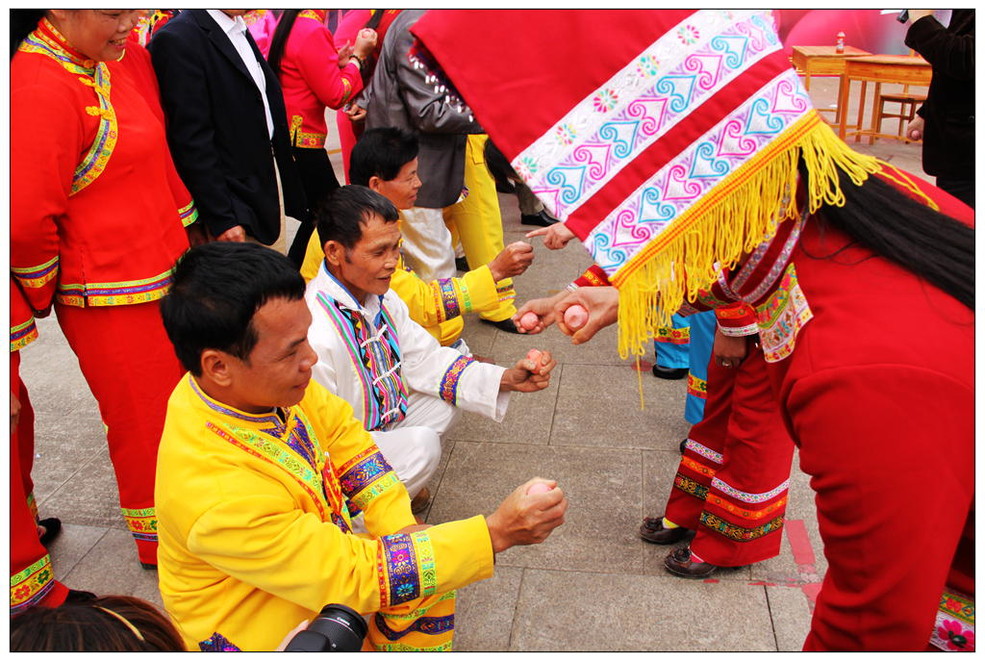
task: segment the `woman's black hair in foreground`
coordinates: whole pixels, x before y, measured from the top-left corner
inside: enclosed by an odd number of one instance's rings
[[[267,57],[267,61],[275,75],[279,76],[281,72],[281,62],[285,51],[286,43],[295,22],[298,16],[302,10],[294,9],[284,10],[279,19],[273,34]]]
[[[839,170],[840,187],[846,198],[844,206],[823,205],[818,214],[822,221],[842,231],[867,248],[922,278],[955,298],[969,308],[974,309],[974,229],[909,197],[878,176],[869,176],[862,186],[856,186],[844,171]],[[806,172],[801,164],[802,177]]]

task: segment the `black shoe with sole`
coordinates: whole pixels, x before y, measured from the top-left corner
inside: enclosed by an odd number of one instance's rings
[[[668,380],[679,380],[685,378],[689,372],[689,368],[665,368],[655,363],[651,371],[655,377]]]
[[[542,227],[546,227],[559,222],[558,220],[549,216],[546,212],[542,210],[538,214],[528,215],[521,215],[521,224],[525,225],[529,225]]]

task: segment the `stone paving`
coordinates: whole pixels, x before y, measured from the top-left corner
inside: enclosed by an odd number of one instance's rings
[[[510,549],[498,557],[495,578],[460,590],[456,649],[468,651],[673,651],[799,651],[809,627],[813,600],[826,567],[807,478],[794,461],[782,551],[776,559],[694,581],[670,576],[661,563],[669,548],[645,544],[635,534],[643,516],[662,513],[679,458],[678,444],[689,428],[683,418],[685,382],[654,379],[645,363],[641,374],[616,354],[614,328],[607,329],[587,345],[576,347],[554,329],[535,337],[508,334],[469,318],[464,334],[474,352],[509,365],[534,346],[551,350],[559,361],[550,388],[536,394],[515,394],[502,424],[469,414],[447,437],[441,468],[430,486],[435,497],[425,519],[433,523],[489,512],[511,489],[534,475],[557,478],[571,501],[567,522],[543,545]],[[156,572],[140,568],[116,500],[116,487],[95,402],[53,317],[39,321],[41,338],[24,351],[22,373],[37,413],[36,494],[42,516],[60,516],[65,529],[51,549],[56,576],[71,587],[107,594],[131,594],[161,605]],[[592,262],[576,241],[561,251],[547,251],[537,239],[535,263],[516,283],[519,301],[555,293]],[[882,140],[874,145],[854,145],[921,176],[918,145]],[[524,238],[514,196],[500,195],[506,243]],[[828,107],[836,94],[837,79],[813,78],[811,93],[819,107]],[[646,406],[640,409],[640,384]]]

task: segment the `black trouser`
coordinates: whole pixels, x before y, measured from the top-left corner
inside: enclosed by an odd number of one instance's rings
[[[305,148],[293,147],[292,150],[312,215],[309,221],[302,222],[287,255],[298,268],[302,265],[310,237],[315,228],[317,212],[320,206],[339,185],[339,184],[325,148]]]

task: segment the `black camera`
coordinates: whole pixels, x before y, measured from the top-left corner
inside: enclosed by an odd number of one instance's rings
[[[364,619],[352,609],[340,604],[329,604],[322,609],[317,617],[302,631],[295,635],[285,648],[288,653],[294,651],[307,652],[337,651],[342,652],[360,650],[367,631],[367,625]]]

